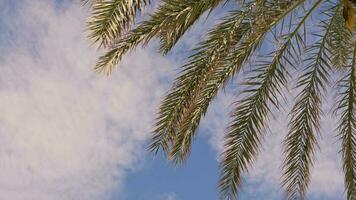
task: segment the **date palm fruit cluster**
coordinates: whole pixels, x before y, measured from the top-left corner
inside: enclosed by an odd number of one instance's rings
[[[355,13],[354,9],[353,4],[356,4],[356,0],[344,0],[343,16],[346,22],[346,25],[349,30],[352,30],[355,24]]]

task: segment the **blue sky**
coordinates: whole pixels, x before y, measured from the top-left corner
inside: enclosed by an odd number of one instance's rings
[[[199,22],[167,57],[163,57],[157,53],[154,43],[145,49],[139,49],[126,57],[111,77],[105,77],[95,74],[90,68],[100,54],[85,36],[85,20],[89,13],[87,8],[80,7],[79,3],[74,1],[28,0],[15,1],[9,0],[0,0],[0,126],[0,200],[138,200],[210,200],[219,199],[216,187],[218,179],[218,161],[224,129],[232,103],[236,96],[234,87],[227,88],[214,102],[207,116],[203,121],[194,144],[192,153],[186,164],[179,168],[171,166],[162,155],[155,157],[147,153],[145,149],[153,123],[154,115],[160,100],[169,88],[174,76],[188,54],[191,47],[201,38],[203,30],[210,26],[222,12],[213,13],[211,20]],[[271,123],[271,132],[265,142],[264,149],[254,167],[246,177],[240,199],[244,200],[257,199],[281,199],[281,193],[279,188],[280,144],[286,129],[285,116],[278,116]],[[335,200],[344,199],[342,174],[336,149],[338,144],[332,134],[336,121],[328,117],[323,119],[324,134],[314,171],[308,199],[313,200]]]

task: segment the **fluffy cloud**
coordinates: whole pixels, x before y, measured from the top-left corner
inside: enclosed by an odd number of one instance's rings
[[[5,30],[5,37],[11,45],[1,49],[0,64],[0,139],[0,200],[60,200],[79,199],[83,200],[102,199],[112,189],[119,190],[128,170],[133,169],[142,150],[143,143],[151,129],[153,115],[160,97],[166,86],[165,81],[170,71],[168,61],[149,51],[140,50],[120,64],[120,69],[110,78],[96,75],[90,69],[98,54],[85,38],[84,29],[85,11],[77,4],[59,5],[49,1],[32,1],[28,0],[16,5],[1,5],[5,7],[15,6],[17,15],[16,18],[2,18],[1,22],[13,25]]]

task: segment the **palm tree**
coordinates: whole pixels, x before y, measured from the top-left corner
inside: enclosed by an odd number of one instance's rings
[[[179,165],[185,161],[189,154],[200,121],[207,111],[210,104],[220,89],[233,77],[249,66],[248,75],[240,86],[243,94],[236,101],[227,130],[224,143],[224,150],[221,157],[221,169],[219,185],[221,199],[235,199],[240,191],[241,176],[245,174],[256,158],[267,129],[269,116],[281,107],[281,101],[285,96],[287,84],[293,82],[298,93],[290,113],[289,129],[283,142],[284,152],[284,160],[282,168],[282,185],[285,190],[286,199],[304,199],[310,180],[310,171],[313,165],[320,132],[321,106],[332,78],[340,77],[337,83],[339,93],[335,113],[339,117],[338,136],[341,141],[341,150],[345,175],[345,185],[348,200],[356,200],[356,43],[353,39],[353,34],[355,15],[351,0],[230,0],[163,0],[149,18],[135,25],[135,18],[148,5],[152,3],[148,0],[84,0],[91,6],[92,14],[88,21],[88,29],[92,40],[109,51],[98,59],[94,70],[108,75],[116,68],[122,57],[140,45],[144,46],[157,37],[160,45],[159,51],[163,54],[167,54],[194,23],[205,14],[221,6],[225,6],[230,9],[220,21],[207,32],[206,36],[193,50],[188,62],[183,66],[170,91],[161,104],[149,148],[153,152],[163,151],[172,163]],[[263,44],[270,42],[273,37],[279,44],[269,53],[265,53],[265,48],[260,49]],[[292,77],[289,72],[296,69],[301,73],[300,77]]]

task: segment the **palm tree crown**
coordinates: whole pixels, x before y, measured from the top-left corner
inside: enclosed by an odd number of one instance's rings
[[[272,112],[279,109],[287,84],[294,80],[298,94],[290,113],[289,129],[283,142],[284,152],[284,160],[282,168],[282,185],[285,190],[286,199],[304,199],[310,180],[310,171],[313,164],[315,150],[318,146],[322,101],[332,77],[342,77],[337,82],[339,93],[335,113],[339,117],[338,136],[341,141],[341,150],[345,175],[345,185],[348,200],[356,200],[356,43],[353,38],[355,15],[352,0],[259,0],[162,0],[153,14],[146,20],[134,25],[136,15],[152,2],[148,0],[82,0],[92,8],[92,14],[88,21],[89,38],[109,51],[98,59],[95,70],[109,75],[115,69],[123,56],[140,45],[147,45],[153,38],[158,38],[162,54],[168,53],[192,25],[205,13],[210,12],[220,6],[227,6],[231,9],[216,25],[209,30],[204,38],[192,52],[188,62],[183,66],[170,91],[161,104],[149,148],[153,152],[163,151],[171,162],[178,164],[184,162],[189,154],[196,131],[201,119],[205,114],[211,102],[222,87],[248,65],[249,73],[242,85],[242,98],[237,99],[225,137],[223,153],[221,159],[221,169],[219,187],[222,199],[235,199],[239,193],[241,182],[241,176],[245,174],[257,156],[268,125],[268,119]],[[278,41],[278,45],[268,54],[261,50],[262,44],[269,42],[272,37]],[[289,72],[293,69],[300,71],[300,77],[292,77]]]

